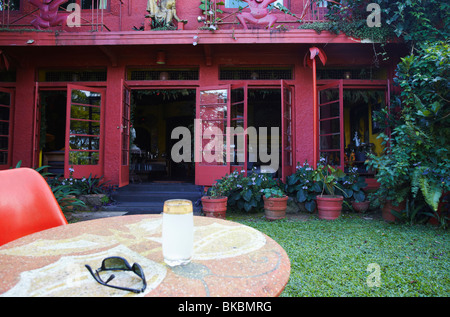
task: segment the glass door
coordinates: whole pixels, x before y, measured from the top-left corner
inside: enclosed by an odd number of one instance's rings
[[[11,166],[11,157],[12,135],[12,121],[13,115],[14,95],[13,90],[4,88],[0,88],[0,170],[8,168]]]
[[[99,177],[103,175],[103,140],[102,131],[103,115],[104,89],[73,85],[69,84],[67,90],[67,107],[66,130],[65,153],[65,167],[64,174],[66,178],[70,176],[69,167],[74,169],[73,176],[77,178],[93,176]]]
[[[35,83],[34,100],[34,109],[33,132],[33,142],[32,163],[32,167],[36,167],[40,166],[40,138],[41,116],[41,106],[39,96],[39,87],[38,82]]]
[[[197,94],[195,132],[195,182],[199,185],[210,186],[218,179],[230,172],[230,152],[229,150],[230,138],[226,128],[230,126],[230,86],[217,86],[219,87],[197,88]]]
[[[339,80],[332,83],[319,87],[318,88],[318,110],[319,129],[318,133],[319,141],[319,157],[325,158],[327,163],[340,168],[344,171],[344,127],[343,104],[343,80]]]
[[[292,108],[293,96],[292,87],[288,85],[282,79],[281,86],[281,112],[282,116],[281,121],[282,125],[281,130],[281,170],[282,168],[281,174],[283,183],[286,179],[286,177],[292,173],[293,159],[293,150],[294,142],[293,137],[292,114],[293,106]]]
[[[247,171],[248,152],[247,135],[247,85],[231,85],[231,92],[230,115],[230,155],[231,173],[235,170],[241,171],[239,170]]]
[[[121,160],[119,180],[119,186],[121,187],[129,184],[130,146],[129,142],[130,140],[130,113],[131,95],[131,91],[128,85],[122,80],[122,85],[123,89],[122,96],[121,121],[121,125],[117,127],[120,129],[121,139]]]

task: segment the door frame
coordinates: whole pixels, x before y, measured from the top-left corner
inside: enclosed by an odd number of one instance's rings
[[[9,116],[8,120],[4,120],[4,121],[8,121],[8,138],[7,153],[7,157],[6,164],[0,164],[0,170],[10,168],[12,163],[13,141],[13,136],[14,128],[13,130],[14,122],[15,99],[15,88],[10,88],[0,87],[0,91],[5,92],[10,94]]]
[[[295,88],[293,85],[289,85],[285,80],[281,80],[281,132],[280,130],[281,136],[281,177],[283,182],[285,182],[287,177],[293,172],[294,160],[295,136],[295,124],[292,123],[295,118],[295,94],[294,96]],[[286,105],[286,90],[290,91],[289,92],[289,99]],[[290,136],[290,150],[287,145]],[[285,108],[289,105],[289,111]],[[287,162],[288,158],[290,160],[289,165]],[[287,156],[290,151],[290,158]],[[288,120],[289,124],[285,121]]]
[[[148,81],[135,81],[123,79],[122,82],[123,83],[122,87],[126,86],[130,91],[130,99],[133,92],[137,90],[191,90],[196,91],[196,98],[197,94],[198,85],[180,85],[176,84],[166,85],[161,85],[161,82],[154,85],[149,84]],[[122,185],[118,185],[121,187],[129,184],[129,175],[130,171],[128,166],[128,183],[122,182]],[[130,123],[128,129],[132,128],[131,115],[130,118]],[[120,170],[120,174],[125,172],[125,170]],[[120,169],[122,169],[123,165],[120,165]],[[122,162],[122,157],[119,161]],[[121,156],[122,154],[122,147],[121,149]],[[123,99],[123,93],[121,97]],[[130,111],[131,109],[131,103],[130,105]],[[129,142],[129,148],[131,145]],[[118,128],[121,129],[120,125]],[[196,99],[195,102],[196,104]]]
[[[230,127],[231,85],[202,86],[197,88],[196,93],[196,104],[195,139],[194,153],[195,163],[195,184],[209,186],[213,184],[215,180],[221,178],[230,172],[230,136],[227,132],[227,128]],[[212,164],[210,165],[202,164],[203,160],[203,136],[201,132],[203,128],[202,120],[200,115],[201,101],[201,91],[213,91],[216,90],[227,90],[227,99],[226,104],[227,109],[226,114],[226,119],[221,120],[226,120],[225,127],[226,131],[221,132],[225,134],[226,150],[226,160],[225,164]],[[206,102],[205,106],[208,106]],[[215,103],[210,104],[214,105]]]
[[[89,177],[91,175],[94,177],[99,177],[105,173],[103,173],[104,165],[104,143],[105,135],[104,128],[105,124],[104,117],[105,119],[106,88],[100,88],[91,86],[76,84],[67,84],[67,96],[66,125],[64,165],[64,177],[68,178],[71,176],[75,178]],[[100,108],[99,147],[98,151],[99,155],[98,164],[94,165],[83,165],[69,164],[70,141],[71,103],[72,90],[82,90],[94,92],[101,94],[100,104]],[[68,169],[73,167],[73,175]]]
[[[323,89],[326,87],[333,86],[338,82],[341,88],[340,93],[341,104],[342,112],[344,107],[343,102],[343,91],[352,89],[357,90],[385,90],[385,102],[388,107],[390,107],[390,103],[391,83],[389,79],[383,80],[374,80],[332,79],[323,79],[317,81],[317,97],[319,97],[319,90]],[[344,118],[343,113],[340,113],[341,119],[340,126],[341,124],[341,158],[340,156],[341,162],[340,167],[343,171],[345,166],[344,153],[345,148],[344,135]],[[317,142],[317,147],[313,150],[317,153],[320,153],[320,142]],[[314,137],[319,138],[319,131],[315,131]],[[390,131],[386,130],[385,133],[390,136]],[[319,127],[319,123],[317,126]],[[319,122],[319,116],[318,119]]]
[[[243,128],[244,132],[243,137],[244,154],[243,158],[244,160],[242,165],[234,165],[230,163],[230,172],[239,171],[243,170],[245,175],[247,175],[248,158],[247,153],[248,155],[248,135],[247,131],[248,123],[248,86],[247,82],[242,84],[231,84],[230,91],[230,126],[233,119],[239,120],[232,117],[232,107],[240,103],[243,103]],[[243,100],[233,103],[233,90],[237,89],[244,89]],[[231,154],[231,143],[227,148]],[[235,149],[234,156],[238,154]],[[234,144],[236,149],[237,144]]]
[[[343,101],[343,80],[336,80],[325,85],[317,87],[318,113],[318,119],[317,130],[314,136],[318,140],[317,144],[317,149],[314,150],[318,152],[319,159],[321,152],[339,152],[339,165],[335,166],[343,170],[344,170],[344,124]],[[320,138],[322,135],[320,131],[320,125],[321,121],[326,120],[332,120],[334,119],[339,119],[339,147],[338,151],[332,149],[322,150],[320,148]],[[339,104],[339,117],[330,117],[325,119],[321,118],[320,111],[320,107],[335,103],[338,102]],[[338,99],[330,101],[322,102],[320,99],[320,93],[328,89],[338,89]]]
[[[130,164],[130,129],[131,119],[130,115],[131,111],[131,89],[129,85],[128,85],[123,78],[121,81],[121,89],[122,87],[120,106],[120,126],[116,127],[119,129],[121,137],[120,138],[120,152],[119,183],[119,187],[125,186],[129,184]]]
[[[282,80],[277,83],[269,84],[250,84],[246,82],[232,83],[221,83],[218,85],[210,87],[208,86],[201,86],[197,88],[197,101],[196,105],[197,109],[196,119],[199,119],[199,91],[213,89],[228,89],[230,96],[229,100],[231,100],[231,91],[235,88],[245,87],[247,99],[245,103],[245,128],[247,128],[248,115],[248,90],[253,89],[279,89],[281,97],[280,103],[281,127],[280,125],[281,140],[280,145],[283,150],[285,142],[284,131],[285,126],[284,121],[283,103],[284,93],[284,88],[289,88],[291,96],[291,152],[292,160],[291,165],[284,166],[285,154],[282,149],[280,158],[281,162],[281,178],[284,182],[288,174],[293,172],[295,157],[295,135],[296,131],[295,126],[292,121],[295,121],[295,83],[289,80]],[[224,167],[219,170],[209,170],[197,162],[196,163],[196,175],[195,180],[196,184],[207,186],[211,186],[215,180],[224,176],[232,171],[242,169],[242,167],[238,166],[233,167],[228,161],[227,167]],[[229,134],[227,132],[227,157],[229,158],[230,149]],[[245,150],[247,153],[247,141],[248,137],[246,134],[245,139]],[[200,136],[196,134],[196,144],[198,144]],[[249,159],[245,156],[245,165],[246,167]],[[230,127],[230,123],[228,123],[227,127]],[[230,108],[227,109],[231,114]],[[202,174],[206,174],[208,176],[203,176]],[[196,149],[197,154],[198,149]]]

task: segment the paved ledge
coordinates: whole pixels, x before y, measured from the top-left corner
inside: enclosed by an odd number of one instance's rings
[[[73,220],[84,221],[102,218],[107,218],[112,217],[121,216],[127,213],[127,211],[113,211],[115,212],[107,211],[81,211],[79,212],[74,212],[70,214],[70,216],[66,215],[68,221]]]
[[[214,32],[201,30],[167,31],[143,31],[87,32],[46,32],[28,31],[20,30],[8,32],[0,32],[0,46],[24,46],[28,47],[37,46],[70,46],[103,45],[107,46],[114,45],[169,45],[184,44],[193,45],[193,37],[197,35],[199,44],[272,44],[295,43],[300,44],[323,43],[361,43],[361,40],[348,37],[343,34],[338,35],[330,32],[324,31],[319,35],[314,30],[294,29],[287,31],[255,29],[256,30],[219,30]]]

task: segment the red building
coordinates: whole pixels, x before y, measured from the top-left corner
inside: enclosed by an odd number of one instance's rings
[[[393,43],[383,46],[391,58],[387,61],[378,60],[379,44],[327,32],[317,33],[313,30],[298,28],[303,24],[323,20],[327,4],[315,4],[308,0],[276,0],[288,9],[288,13],[274,8],[266,12],[265,2],[250,0],[251,9],[238,10],[238,0],[212,1],[213,5],[205,12],[200,0],[176,0],[176,11],[172,0],[70,0],[64,3],[18,0],[9,0],[9,6],[3,6],[0,44],[2,69],[0,79],[0,169],[7,169],[21,161],[23,166],[52,165],[51,171],[68,173],[73,166],[75,177],[102,175],[113,184],[126,185],[136,177],[150,179],[191,180],[200,185],[209,185],[217,178],[235,169],[260,168],[268,163],[266,157],[271,153],[272,163],[278,160],[277,168],[267,170],[281,177],[293,172],[297,162],[313,162],[323,155],[331,163],[345,168],[345,151],[356,143],[370,144],[371,151],[380,152],[377,127],[372,122],[372,111],[386,102],[401,47]],[[240,136],[221,136],[224,148],[229,150],[225,159],[208,162],[203,158],[194,164],[175,161],[170,152],[179,141],[179,135],[171,136],[175,127],[186,127],[194,140],[194,119],[202,120],[202,133],[208,127],[253,127],[256,134],[252,139],[248,133],[243,148],[232,142]],[[206,154],[208,139],[202,139],[198,144]],[[269,147],[265,153],[260,146],[264,143]]]

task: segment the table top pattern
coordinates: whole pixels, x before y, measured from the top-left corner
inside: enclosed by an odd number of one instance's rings
[[[0,296],[233,296],[278,296],[284,288],[289,278],[290,268],[289,260],[284,250],[273,240],[257,230],[247,226],[229,221],[205,217],[194,217],[194,255],[190,264],[171,268],[164,263],[162,253],[162,217],[158,215],[135,215],[100,219],[72,224],[47,230],[21,238],[0,247]],[[143,269],[147,280],[147,288],[143,293],[137,294],[102,286],[94,280],[84,265],[89,264],[94,270],[100,266],[103,259],[110,256],[122,256],[131,263],[138,262]],[[119,272],[118,281],[129,287],[139,288],[140,279],[132,274],[123,274]]]

